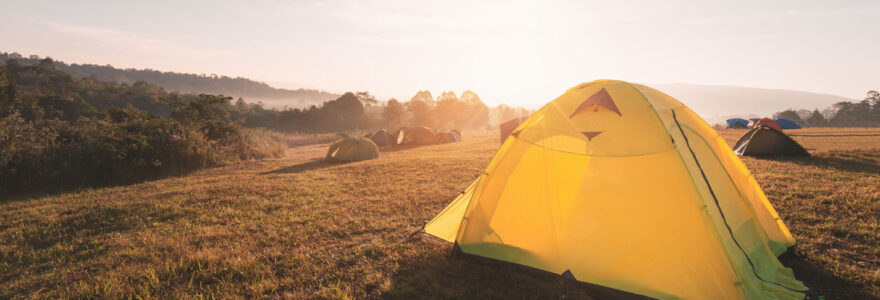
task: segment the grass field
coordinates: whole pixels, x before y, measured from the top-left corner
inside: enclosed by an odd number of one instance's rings
[[[559,277],[509,266],[450,257],[451,245],[428,235],[408,236],[437,213],[480,173],[499,146],[497,132],[468,132],[461,143],[384,150],[378,160],[332,165],[321,161],[327,144],[310,144],[308,138],[289,150],[285,158],[245,162],[196,172],[186,176],[115,187],[82,190],[60,194],[8,199],[0,202],[0,298],[91,298],[95,297],[192,298],[278,297],[293,298],[558,298],[562,286]],[[815,155],[809,158],[743,159],[795,236],[797,255],[783,259],[806,284],[831,299],[880,299],[880,129],[807,129],[788,131]],[[596,294],[593,289],[569,286],[569,296],[582,299]],[[722,129],[721,134],[731,143],[745,131]]]

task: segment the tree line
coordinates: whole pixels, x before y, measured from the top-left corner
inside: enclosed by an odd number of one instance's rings
[[[202,93],[232,95],[237,95],[251,98],[270,99],[284,99],[295,102],[297,106],[305,106],[337,98],[340,95],[323,91],[310,89],[300,89],[294,90],[275,88],[265,83],[255,81],[241,77],[232,77],[214,74],[195,74],[171,72],[164,72],[150,69],[116,68],[110,65],[80,64],[67,64],[63,62],[54,61],[56,69],[66,72],[77,78],[84,78],[93,77],[103,81],[123,83],[131,85],[139,81],[148,82],[160,86],[169,91],[179,91],[187,93]],[[14,59],[21,65],[29,66],[38,64],[45,59],[36,55],[24,56],[16,52],[10,53],[0,52],[0,62]]]
[[[379,101],[367,91],[348,92],[336,99],[304,108],[287,108],[281,109],[267,108],[260,104],[250,104],[239,98],[230,108],[233,117],[241,121],[245,127],[263,127],[289,133],[322,133],[384,128],[392,129],[407,126],[424,126],[448,129],[463,129],[483,127],[489,124],[489,107],[482,102],[477,94],[469,90],[462,93],[460,98],[452,91],[445,91],[435,100],[429,91],[420,91],[406,103],[393,98],[386,101]]]
[[[818,127],[880,127],[880,92],[872,90],[867,92],[866,96],[863,100],[856,102],[845,101],[836,103],[829,107],[821,111],[817,109],[811,111],[803,109],[799,110],[790,109],[775,113],[773,118],[783,118],[792,120],[797,122],[803,126]]]
[[[463,129],[484,126],[489,123],[489,113],[493,112],[500,122],[531,113],[523,108],[513,108],[503,105],[489,109],[475,92],[467,90],[458,96],[453,91],[445,91],[435,98],[429,91],[419,91],[408,101],[404,102],[394,99],[379,101],[367,91],[348,93],[340,96],[312,90],[299,90],[298,93],[311,93],[317,98],[332,96],[331,100],[298,108],[272,109],[260,103],[249,103],[240,97],[230,105],[219,105],[223,110],[230,114],[231,119],[247,127],[264,127],[280,131],[295,133],[319,133],[383,127],[422,126]],[[36,56],[24,57],[16,53],[0,53],[0,59],[5,58],[11,68],[34,67],[46,69],[50,64],[53,69],[69,75],[69,80],[52,82],[62,90],[71,90],[70,83],[76,81],[91,93],[84,97],[76,97],[63,101],[42,99],[54,109],[48,113],[64,111],[64,118],[71,121],[82,115],[115,107],[132,107],[156,116],[169,117],[169,108],[160,100],[165,98],[175,101],[190,101],[185,93],[165,92],[169,90],[195,90],[200,92],[223,95],[227,92],[243,93],[268,97],[284,97],[287,90],[275,89],[263,83],[241,78],[211,75],[210,76],[148,70],[118,69],[108,66],[67,64]],[[23,116],[32,117],[43,112],[38,109],[22,109]],[[124,94],[119,88],[129,89]]]

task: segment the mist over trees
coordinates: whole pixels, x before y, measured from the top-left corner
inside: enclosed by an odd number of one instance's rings
[[[817,109],[813,110],[796,110],[790,109],[774,114],[774,118],[783,118],[793,120],[804,126],[817,127],[827,126],[830,127],[880,127],[880,92],[872,91],[867,91],[866,96],[863,100],[856,102],[845,101],[836,103],[829,107],[821,111]]]
[[[313,104],[319,104],[325,101],[338,98],[338,94],[318,90],[306,89],[291,90],[275,88],[267,84],[240,77],[231,77],[212,74],[194,74],[171,72],[165,72],[148,69],[121,69],[108,65],[103,66],[91,64],[71,64],[55,61],[55,69],[69,73],[76,78],[86,78],[93,77],[99,80],[131,85],[139,81],[148,82],[161,87],[167,91],[178,91],[184,93],[196,93],[233,95],[253,99],[284,99],[293,106],[304,107]],[[0,52],[0,62],[4,62],[10,59],[14,59],[21,65],[27,66],[39,64],[43,59],[35,55],[25,57],[17,53],[8,53]]]
[[[501,123],[515,118],[530,116],[533,111],[520,107],[511,107],[505,104],[501,104],[494,108],[495,113],[497,116],[497,123]]]
[[[276,89],[266,84],[239,77],[235,78],[213,75],[201,75],[149,70],[119,69],[108,66],[69,64],[33,55],[25,57],[17,53],[0,53],[0,61],[7,61],[17,67],[52,65],[53,69],[68,74],[52,81],[51,85],[55,86],[63,91],[72,89],[73,80],[90,92],[87,96],[69,97],[62,101],[61,96],[44,97],[40,99],[42,105],[32,105],[35,101],[24,101],[31,107],[18,107],[23,117],[36,117],[57,112],[64,112],[61,118],[70,121],[113,108],[131,107],[159,117],[169,117],[169,107],[160,98],[187,102],[186,92],[223,95],[236,94],[245,94],[250,96],[238,97],[232,104],[220,106],[228,112],[230,119],[246,127],[262,127],[287,132],[316,133],[407,126],[423,126],[460,129],[481,127],[489,124],[491,118],[495,123],[530,113],[524,109],[513,109],[503,105],[491,109],[485,105],[477,94],[470,90],[462,92],[460,98],[454,91],[443,91],[435,98],[431,91],[420,90],[407,102],[391,99],[382,102],[365,90],[339,95],[313,90],[293,90]],[[306,99],[311,100],[294,102],[295,108],[271,109],[259,102],[245,100],[252,97]],[[27,75],[23,74],[22,83],[28,83]]]

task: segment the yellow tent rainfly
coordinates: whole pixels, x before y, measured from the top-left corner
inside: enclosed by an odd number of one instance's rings
[[[331,144],[325,157],[325,159],[329,161],[346,162],[358,161],[379,158],[379,153],[378,146],[368,138],[360,137],[346,137],[338,140]]]
[[[683,104],[669,96],[646,86],[621,81],[599,80],[574,87],[539,110],[517,127],[503,144],[482,175],[445,209],[425,226],[425,232],[457,244],[463,253],[514,263],[571,277],[577,280],[635,294],[664,299],[803,299],[808,290],[776,257],[794,244],[793,238],[746,167],[712,128]]]

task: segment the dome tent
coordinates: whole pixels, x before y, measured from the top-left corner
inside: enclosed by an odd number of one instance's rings
[[[794,244],[794,240],[745,166],[710,126],[677,100],[646,86],[619,81],[602,80],[579,85],[546,105],[521,124],[502,145],[485,170],[466,190],[424,227],[426,232],[454,243],[454,248],[465,254],[518,264],[628,293],[664,299],[803,299],[807,290],[776,257]]]
[[[749,121],[741,118],[732,118],[726,120],[727,126],[727,128],[731,128],[742,129],[748,128]]]
[[[763,126],[769,127],[781,131],[782,129],[780,125],[771,119],[767,118],[763,118],[753,123],[752,128],[755,128]]]
[[[374,133],[368,138],[372,141],[379,147],[394,145],[396,141],[393,136],[384,129],[380,129]]]
[[[396,140],[397,144],[404,145],[419,145],[432,144],[436,142],[436,139],[433,130],[427,127],[419,126],[417,127],[405,127],[400,129],[397,133]]]
[[[745,156],[771,156],[775,155],[792,156],[808,156],[809,154],[801,145],[782,132],[771,127],[767,126],[758,126],[745,133],[737,142],[733,148],[734,152],[738,155]]]
[[[777,118],[773,120],[782,128],[780,129],[801,129],[802,127],[801,125],[796,122],[795,121],[783,118]]]
[[[338,140],[331,144],[325,157],[326,160],[331,161],[344,161],[348,162],[366,160],[379,157],[378,147],[371,140],[361,137],[346,137]]]

